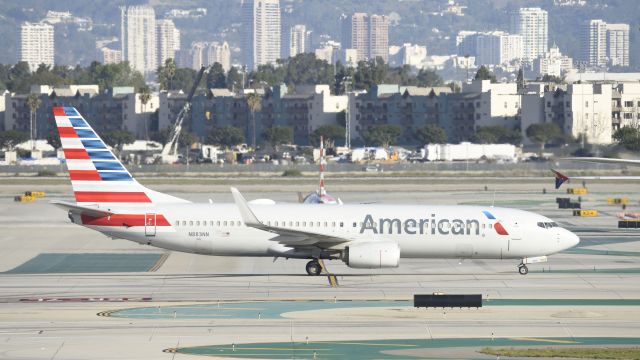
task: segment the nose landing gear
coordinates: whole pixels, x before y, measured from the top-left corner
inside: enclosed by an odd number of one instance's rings
[[[319,260],[315,259],[310,261],[306,264],[306,270],[308,274],[308,275],[315,276],[319,276],[322,271],[322,267],[318,261]]]

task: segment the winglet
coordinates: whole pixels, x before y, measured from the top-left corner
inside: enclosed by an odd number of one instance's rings
[[[553,169],[551,169],[555,176],[555,188],[558,189],[559,189],[562,184],[568,180],[569,180],[569,178],[561,173]]]
[[[231,187],[230,189],[235,202],[240,212],[243,222],[248,226],[261,226],[262,224],[255,215],[249,207],[246,200],[236,187]]]

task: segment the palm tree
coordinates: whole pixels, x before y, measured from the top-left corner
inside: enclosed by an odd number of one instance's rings
[[[255,92],[254,92],[247,95],[247,102],[248,108],[251,114],[252,126],[252,146],[255,151],[256,145],[256,126],[255,113],[261,110],[262,100],[262,96]]]
[[[146,104],[150,101],[151,97],[151,93],[149,87],[145,86],[140,91],[140,99],[142,106],[143,117],[145,136],[145,140],[149,140],[148,133],[148,128],[146,110]]]
[[[30,134],[31,140],[32,150],[35,150],[35,144],[34,140],[38,139],[37,138],[37,124],[36,120],[37,110],[41,105],[41,101],[37,95],[38,94],[30,94],[27,98],[26,102],[30,110]]]
[[[163,73],[164,76],[167,80],[168,81],[166,90],[172,90],[172,80],[176,73],[176,65],[173,59],[170,58],[165,61],[165,65],[163,70],[164,74]]]

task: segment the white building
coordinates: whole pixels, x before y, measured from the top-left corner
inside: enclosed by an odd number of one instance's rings
[[[476,41],[476,60],[479,64],[488,65],[495,65],[508,64],[515,60],[520,60],[523,56],[523,38],[519,35],[513,35],[500,31],[492,31],[494,32],[479,33],[471,36],[471,38],[475,37]]]
[[[612,118],[614,130],[627,126],[636,128],[640,127],[640,83],[636,82],[625,82],[614,85],[613,89],[612,108]]]
[[[583,53],[582,60],[589,64],[590,66],[601,67],[607,65],[607,24],[603,20],[598,19],[589,21],[583,33]]]
[[[547,53],[533,60],[533,69],[537,77],[542,77],[546,75],[560,77],[567,72],[573,69],[573,62],[572,58],[562,54],[558,46],[554,43]]]
[[[348,96],[344,95],[332,95],[330,89],[330,85],[313,85],[309,86],[300,86],[296,88],[296,93],[313,93],[313,95],[309,101],[309,122],[308,129],[309,133],[313,132],[314,130],[323,125],[336,124],[338,112],[339,113],[346,110],[348,103]]]
[[[523,58],[527,60],[532,60],[541,55],[547,52],[548,46],[548,15],[547,11],[540,8],[521,8],[511,14],[511,33],[523,36]]]
[[[255,69],[258,65],[275,64],[281,53],[281,20],[279,0],[243,0],[242,6],[243,18],[243,50],[245,59],[244,62],[250,69]]]
[[[31,71],[35,71],[41,63],[50,66],[54,66],[54,26],[43,23],[32,23],[24,22],[21,27],[21,41],[20,60],[28,63]]]
[[[582,135],[586,135],[586,139],[589,143],[600,144],[610,144],[612,140],[612,88],[610,84],[576,84],[562,86],[545,86],[541,84],[533,84],[527,87],[527,91],[523,98],[523,112],[521,129],[526,142],[526,130],[531,124],[540,123],[557,123],[566,135],[570,135],[576,138]]]
[[[103,58],[102,61],[103,64],[117,64],[123,61],[122,56],[122,51],[113,49],[106,47],[104,47],[100,49]]]
[[[158,60],[156,42],[156,26],[155,13],[153,8],[149,6],[130,6],[128,7],[121,7],[121,39],[123,60],[129,61],[132,68],[146,75],[155,73],[157,68]]]
[[[522,98],[518,92],[516,83],[493,83],[489,80],[475,80],[470,83],[463,84],[462,93],[480,93],[479,98],[475,100],[474,107],[474,125],[476,129],[480,127],[501,125],[513,130],[520,126],[521,104]]]
[[[225,72],[229,71],[231,67],[231,53],[229,45],[226,41],[221,44],[217,42],[213,42],[209,43],[206,49],[206,65],[211,66],[217,62],[221,64]]]
[[[291,57],[307,52],[309,50],[310,42],[310,35],[311,33],[307,30],[305,25],[299,24],[290,28],[289,33],[289,41],[287,55]]]
[[[170,19],[156,20],[156,40],[158,61],[157,59],[158,65],[164,65],[167,59],[175,59],[175,52],[180,49],[180,31],[175,26],[174,22]]]
[[[415,44],[406,43],[401,46],[393,46],[389,47],[389,57],[390,63],[396,66],[401,65],[407,65],[412,66],[417,68],[421,68],[427,56],[427,50],[426,46],[422,46]]]
[[[607,24],[607,42],[609,63],[613,66],[621,66],[625,67],[629,66],[629,24]]]

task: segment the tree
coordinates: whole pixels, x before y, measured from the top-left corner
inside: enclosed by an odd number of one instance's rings
[[[391,125],[386,124],[382,125],[377,125],[373,126],[367,130],[362,133],[363,138],[368,145],[379,146],[384,147],[388,147],[396,142],[397,138],[402,134],[402,127],[398,125]]]
[[[231,69],[227,72],[226,81],[227,87],[230,91],[235,92],[243,88],[243,74],[235,67],[231,67]]]
[[[353,77],[354,85],[356,89],[362,89],[367,90],[371,88],[372,86],[383,83],[386,78],[389,69],[388,66],[381,57],[376,57],[378,58],[367,61],[359,61]]]
[[[216,88],[217,89],[222,88],[226,88],[227,86],[226,78],[224,69],[220,63],[216,62],[210,68],[206,78],[206,85],[208,89]]]
[[[640,151],[640,131],[636,128],[625,126],[615,131],[612,138],[627,149],[633,151]]]
[[[523,90],[524,90],[524,76],[522,67],[519,68],[516,81],[517,85],[517,91],[520,92]]]
[[[522,136],[519,130],[513,130],[501,125],[492,126],[478,127],[475,133],[470,139],[472,142],[484,144],[501,143],[508,143],[516,145],[520,144],[522,141]]]
[[[254,92],[247,95],[246,99],[248,108],[251,114],[251,124],[252,132],[251,130],[252,140],[252,146],[254,150],[256,147],[256,112],[261,111],[262,101],[262,96],[257,93],[258,92]]]
[[[37,94],[30,94],[27,98],[26,102],[30,110],[30,131],[31,145],[33,150],[35,150],[35,144],[34,140],[37,140],[37,110],[41,105],[41,101]]]
[[[443,128],[435,124],[427,124],[422,127],[417,129],[414,136],[419,142],[421,146],[428,144],[439,144],[446,143],[447,139],[447,134]]]
[[[119,130],[114,130],[104,133],[102,137],[105,143],[113,147],[119,153],[121,152],[124,145],[133,143],[135,140],[135,136],[130,132],[126,130],[118,129]]]
[[[169,58],[171,59],[166,59],[164,64],[159,66],[156,72],[158,80],[160,84],[160,90],[169,90],[173,89],[172,85],[173,79],[176,75],[177,69],[176,65],[173,59]]]
[[[420,69],[416,77],[417,83],[416,85],[424,87],[429,87],[444,86],[444,81],[442,77],[435,71],[430,69]]]
[[[314,146],[319,146],[320,140],[321,135],[326,143],[330,148],[334,146],[335,141],[344,141],[346,131],[345,127],[335,124],[327,124],[319,127],[310,134],[309,139],[310,143]]]
[[[168,126],[164,128],[150,133],[150,140],[155,141],[164,145],[170,140],[170,134],[171,130]]]
[[[53,148],[58,149],[61,147],[61,141],[56,129],[50,131],[46,137],[46,139],[47,143],[53,147]]]
[[[142,118],[144,123],[145,139],[145,140],[149,140],[148,125],[148,123],[146,113],[146,105],[151,99],[151,92],[148,86],[146,86],[141,89],[140,94],[140,99],[142,106]]]
[[[29,135],[25,132],[18,131],[14,130],[10,130],[8,131],[4,131],[0,132],[0,149],[5,149],[10,151],[14,150],[15,146],[29,139]]]
[[[478,69],[474,78],[476,80],[490,80],[492,84],[493,83],[497,83],[497,80],[494,74],[491,73],[488,69],[488,68],[483,65]]]
[[[209,145],[223,146],[227,148],[244,142],[245,138],[243,131],[239,128],[231,126],[225,126],[221,127],[214,127],[205,139],[205,143]]]
[[[285,144],[289,144],[293,142],[293,128],[286,126],[274,126],[269,128],[264,129],[262,136],[265,141],[277,151],[277,146]]]
[[[530,125],[526,130],[526,135],[531,141],[540,145],[541,154],[545,147],[545,145],[552,141],[562,138],[563,134],[561,128],[555,123],[539,123]]]

